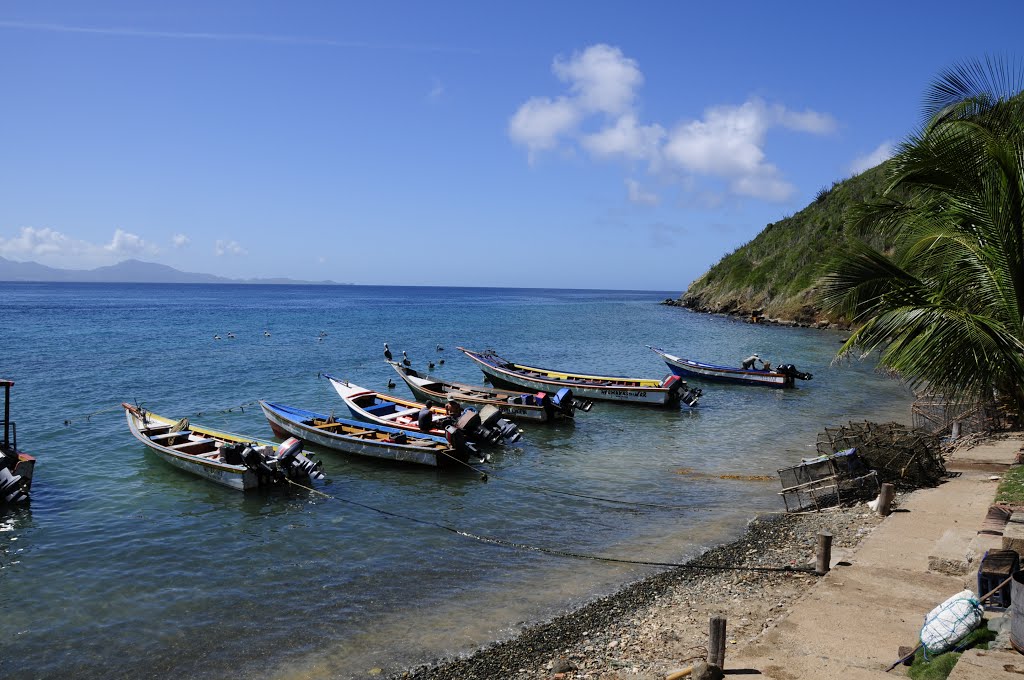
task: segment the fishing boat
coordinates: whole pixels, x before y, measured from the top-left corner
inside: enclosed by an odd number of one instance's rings
[[[795,380],[809,380],[813,378],[812,374],[798,371],[793,364],[784,364],[773,370],[753,370],[709,364],[672,355],[659,348],[647,346],[665,361],[674,374],[682,377],[703,379],[712,381],[783,388],[795,388]]]
[[[392,367],[405,382],[416,399],[423,401],[431,400],[435,403],[444,403],[451,400],[463,407],[481,409],[489,405],[496,407],[504,415],[517,421],[542,423],[573,419],[577,410],[590,411],[594,402],[575,399],[571,389],[563,387],[551,396],[545,392],[528,393],[446,381],[431,377],[424,376],[415,370],[394,361],[388,361]]]
[[[393,427],[387,427],[363,421],[337,419],[331,414],[324,414],[266,401],[259,401],[261,408],[275,434],[281,437],[293,436],[311,444],[353,455],[439,467],[454,463],[478,462],[482,459],[476,447],[469,441],[457,447],[444,437],[413,432]]]
[[[554,370],[513,363],[502,358],[492,351],[479,352],[459,347],[460,351],[477,363],[493,385],[499,388],[552,392],[568,386],[578,398],[621,402],[666,407],[678,407],[681,403],[693,408],[698,402],[702,391],[698,388],[691,388],[675,374],[670,374],[663,380],[594,375]]]
[[[516,425],[501,416],[501,412],[493,406],[485,406],[479,412],[474,409],[442,408],[431,404],[428,418],[420,418],[428,413],[426,404],[372,391],[323,373],[356,419],[385,426],[443,437],[453,444],[460,444],[463,438],[480,445],[497,445],[513,443],[521,437],[521,432]]]
[[[301,483],[323,478],[322,463],[313,463],[302,451],[303,446],[300,440],[292,438],[278,445],[231,433],[222,432],[190,424],[187,418],[176,420],[164,417],[127,403],[122,403],[131,433],[141,442],[163,459],[174,466],[234,489],[243,490],[287,484],[291,480]]]
[[[30,492],[36,458],[18,450],[16,424],[10,418],[10,389],[15,384],[12,380],[0,379],[0,384],[4,389],[3,434],[3,438],[0,442],[0,506],[26,504],[30,499]]]

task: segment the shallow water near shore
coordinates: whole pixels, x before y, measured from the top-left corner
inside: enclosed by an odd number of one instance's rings
[[[374,667],[388,672],[509,636],[523,623],[544,618],[654,571],[649,567],[569,559],[480,541],[358,507],[347,500],[506,541],[623,559],[676,563],[736,534],[756,512],[780,510],[777,481],[721,480],[720,475],[768,475],[813,453],[815,436],[823,427],[860,419],[908,421],[911,395],[899,384],[875,372],[871,363],[830,364],[844,333],[751,325],[656,304],[673,293],[445,288],[51,284],[0,284],[4,352],[0,376],[14,379],[12,414],[21,448],[39,457],[31,508],[0,518],[1,675],[97,677],[364,677]],[[322,452],[330,498],[298,489],[242,494],[180,472],[149,453],[130,436],[118,403],[135,400],[158,413],[267,439],[271,431],[253,401],[260,397],[344,415],[344,406],[319,374],[326,371],[380,391],[394,377],[397,395],[409,394],[381,357],[385,340],[397,354],[406,349],[416,369],[445,358],[435,375],[480,384],[482,374],[454,347],[493,348],[507,358],[550,367],[660,378],[668,369],[645,345],[716,363],[734,364],[752,352],[815,374],[814,380],[787,391],[708,384],[697,410],[667,411],[599,402],[573,426],[527,427],[521,443],[493,454],[487,483],[474,474],[374,463]],[[557,495],[544,488],[671,507],[631,506]]]

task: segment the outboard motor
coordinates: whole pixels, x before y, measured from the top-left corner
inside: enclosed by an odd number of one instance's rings
[[[696,406],[702,394],[702,388],[690,388],[681,396],[681,402],[691,408]]]
[[[261,477],[276,478],[280,476],[280,470],[276,466],[272,466],[263,453],[248,445],[246,445],[241,453],[243,464],[252,471]]]
[[[325,478],[322,469],[322,460],[314,463],[302,453],[303,447],[303,442],[293,436],[281,444],[278,449],[277,460],[279,467],[291,477],[300,476],[315,480]]]
[[[0,460],[0,504],[5,503],[12,504],[24,502],[28,500],[28,496],[23,490],[23,480],[22,476],[13,474],[7,466],[8,460]],[[13,457],[16,463],[17,457],[0,453],[0,455],[8,459]]]
[[[454,425],[449,425],[445,427],[446,439],[451,447],[456,453],[456,457],[464,462],[472,459],[476,461],[483,460],[478,448],[475,443],[471,442],[466,432]]]
[[[690,407],[695,407],[703,391],[699,388],[690,389],[685,381],[675,374],[670,374],[663,382],[664,387],[669,388],[671,396],[671,401],[678,403],[682,403]]]
[[[521,432],[517,426],[509,420],[502,417],[501,411],[492,405],[487,405],[480,410],[480,431],[487,440],[496,443],[513,443],[521,439]]]
[[[809,373],[801,372],[792,364],[783,364],[777,368],[777,371],[793,379],[810,380],[813,378],[813,374]]]
[[[220,449],[221,458],[224,463],[232,465],[242,465],[243,463],[242,453],[245,448],[245,444],[239,443],[225,444]]]

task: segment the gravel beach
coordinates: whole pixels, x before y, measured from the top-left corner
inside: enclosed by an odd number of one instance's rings
[[[705,657],[710,616],[721,615],[728,617],[727,646],[739,645],[761,633],[786,615],[789,608],[818,578],[807,572],[723,570],[675,568],[627,585],[614,594],[596,600],[547,622],[527,628],[514,638],[482,648],[466,658],[445,659],[391,677],[415,680],[472,680],[554,678],[558,680],[655,680]],[[833,508],[818,513],[765,515],[752,520],[742,538],[710,550],[686,564],[693,566],[773,567],[813,567],[818,532],[832,531],[834,557],[853,547],[882,520],[862,502],[849,507]]]

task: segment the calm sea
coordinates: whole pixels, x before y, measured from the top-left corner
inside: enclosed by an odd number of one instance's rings
[[[0,518],[0,676],[92,678],[361,677],[472,649],[651,572],[649,568],[568,559],[481,542],[361,507],[355,503],[514,542],[618,558],[676,562],[737,534],[754,513],[781,509],[776,481],[735,481],[718,475],[769,475],[811,453],[818,430],[851,420],[909,420],[910,394],[865,363],[830,364],[843,336],[837,332],[755,326],[656,304],[675,293],[461,288],[48,284],[0,284],[0,376],[15,380],[12,411],[21,448],[38,457],[32,507]],[[260,398],[342,414],[344,406],[318,374],[325,371],[382,391],[394,375],[381,356],[385,340],[397,353],[406,349],[416,369],[445,358],[436,375],[465,382],[481,383],[481,374],[455,347],[494,348],[507,358],[552,367],[660,378],[669,372],[646,344],[707,361],[734,364],[752,352],[814,373],[814,380],[790,391],[708,385],[696,411],[667,411],[599,403],[573,426],[531,427],[518,445],[494,454],[487,483],[474,475],[360,461],[324,451],[328,498],[299,489],[243,494],[176,471],[131,438],[118,403],[134,400],[158,413],[265,438],[272,433],[252,402]],[[627,506],[552,494],[549,489],[674,507]]]

